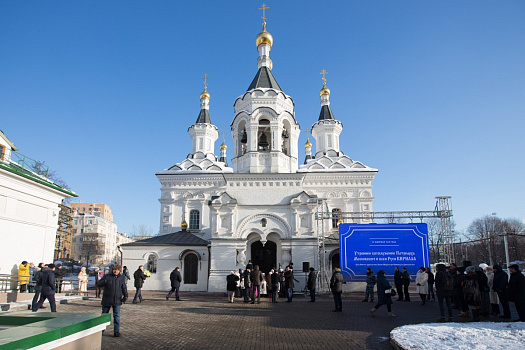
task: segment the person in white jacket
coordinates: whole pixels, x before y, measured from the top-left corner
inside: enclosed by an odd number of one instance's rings
[[[416,278],[416,290],[420,297],[422,301],[421,305],[425,305],[426,298],[428,293],[428,275],[425,270],[425,267],[421,267],[417,273]]]

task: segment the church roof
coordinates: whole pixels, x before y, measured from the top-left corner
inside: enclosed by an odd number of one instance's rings
[[[201,124],[205,123],[207,124],[211,124],[211,120],[209,112],[207,109],[201,109],[199,115],[197,119],[196,124]]]
[[[248,91],[258,88],[271,88],[282,91],[282,90],[268,67],[261,67],[258,71],[251,84],[247,90]]]
[[[320,112],[319,119],[317,120],[325,120],[329,119],[333,120],[335,119],[332,112],[330,107],[328,106],[330,105],[323,105]]]
[[[184,230],[176,232],[157,236],[129,243],[123,244],[123,246],[131,246],[154,245],[163,245],[186,246],[207,246],[209,242],[187,231]]]
[[[299,166],[298,172],[364,172],[377,172],[377,169],[371,168],[357,161],[353,160],[341,152],[330,150],[323,154],[322,152],[318,152],[313,159],[307,159],[305,164]]]
[[[233,168],[231,168],[225,163],[219,160],[215,155],[210,153],[206,154],[201,152],[197,152],[194,154],[189,154],[187,158],[183,161],[172,166],[164,171],[177,172],[181,171],[196,172],[233,172]]]

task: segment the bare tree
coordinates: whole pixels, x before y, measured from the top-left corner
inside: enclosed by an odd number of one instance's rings
[[[131,236],[134,237],[148,237],[153,236],[153,231],[151,228],[144,224],[140,224],[137,226],[138,225],[133,225],[132,228]]]

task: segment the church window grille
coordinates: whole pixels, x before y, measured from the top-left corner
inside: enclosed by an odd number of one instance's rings
[[[337,208],[333,208],[335,209],[332,209],[332,228],[338,228],[338,222],[341,217],[341,209]]]
[[[190,213],[190,218],[189,229],[192,230],[197,230],[199,229],[200,219],[200,212],[197,210],[191,210]]]
[[[154,254],[150,254],[148,257],[147,263],[146,265],[146,269],[152,273],[156,273],[157,271],[157,256]]]
[[[184,273],[184,283],[187,284],[197,284],[198,278],[198,258],[195,254],[191,253],[187,254],[184,258],[184,267],[183,265]]]

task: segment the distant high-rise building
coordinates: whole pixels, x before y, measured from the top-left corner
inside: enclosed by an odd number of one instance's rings
[[[113,222],[113,216],[110,208],[108,205],[99,203],[71,203],[71,209],[76,210],[80,214],[91,214],[95,215],[100,216],[106,220]]]

